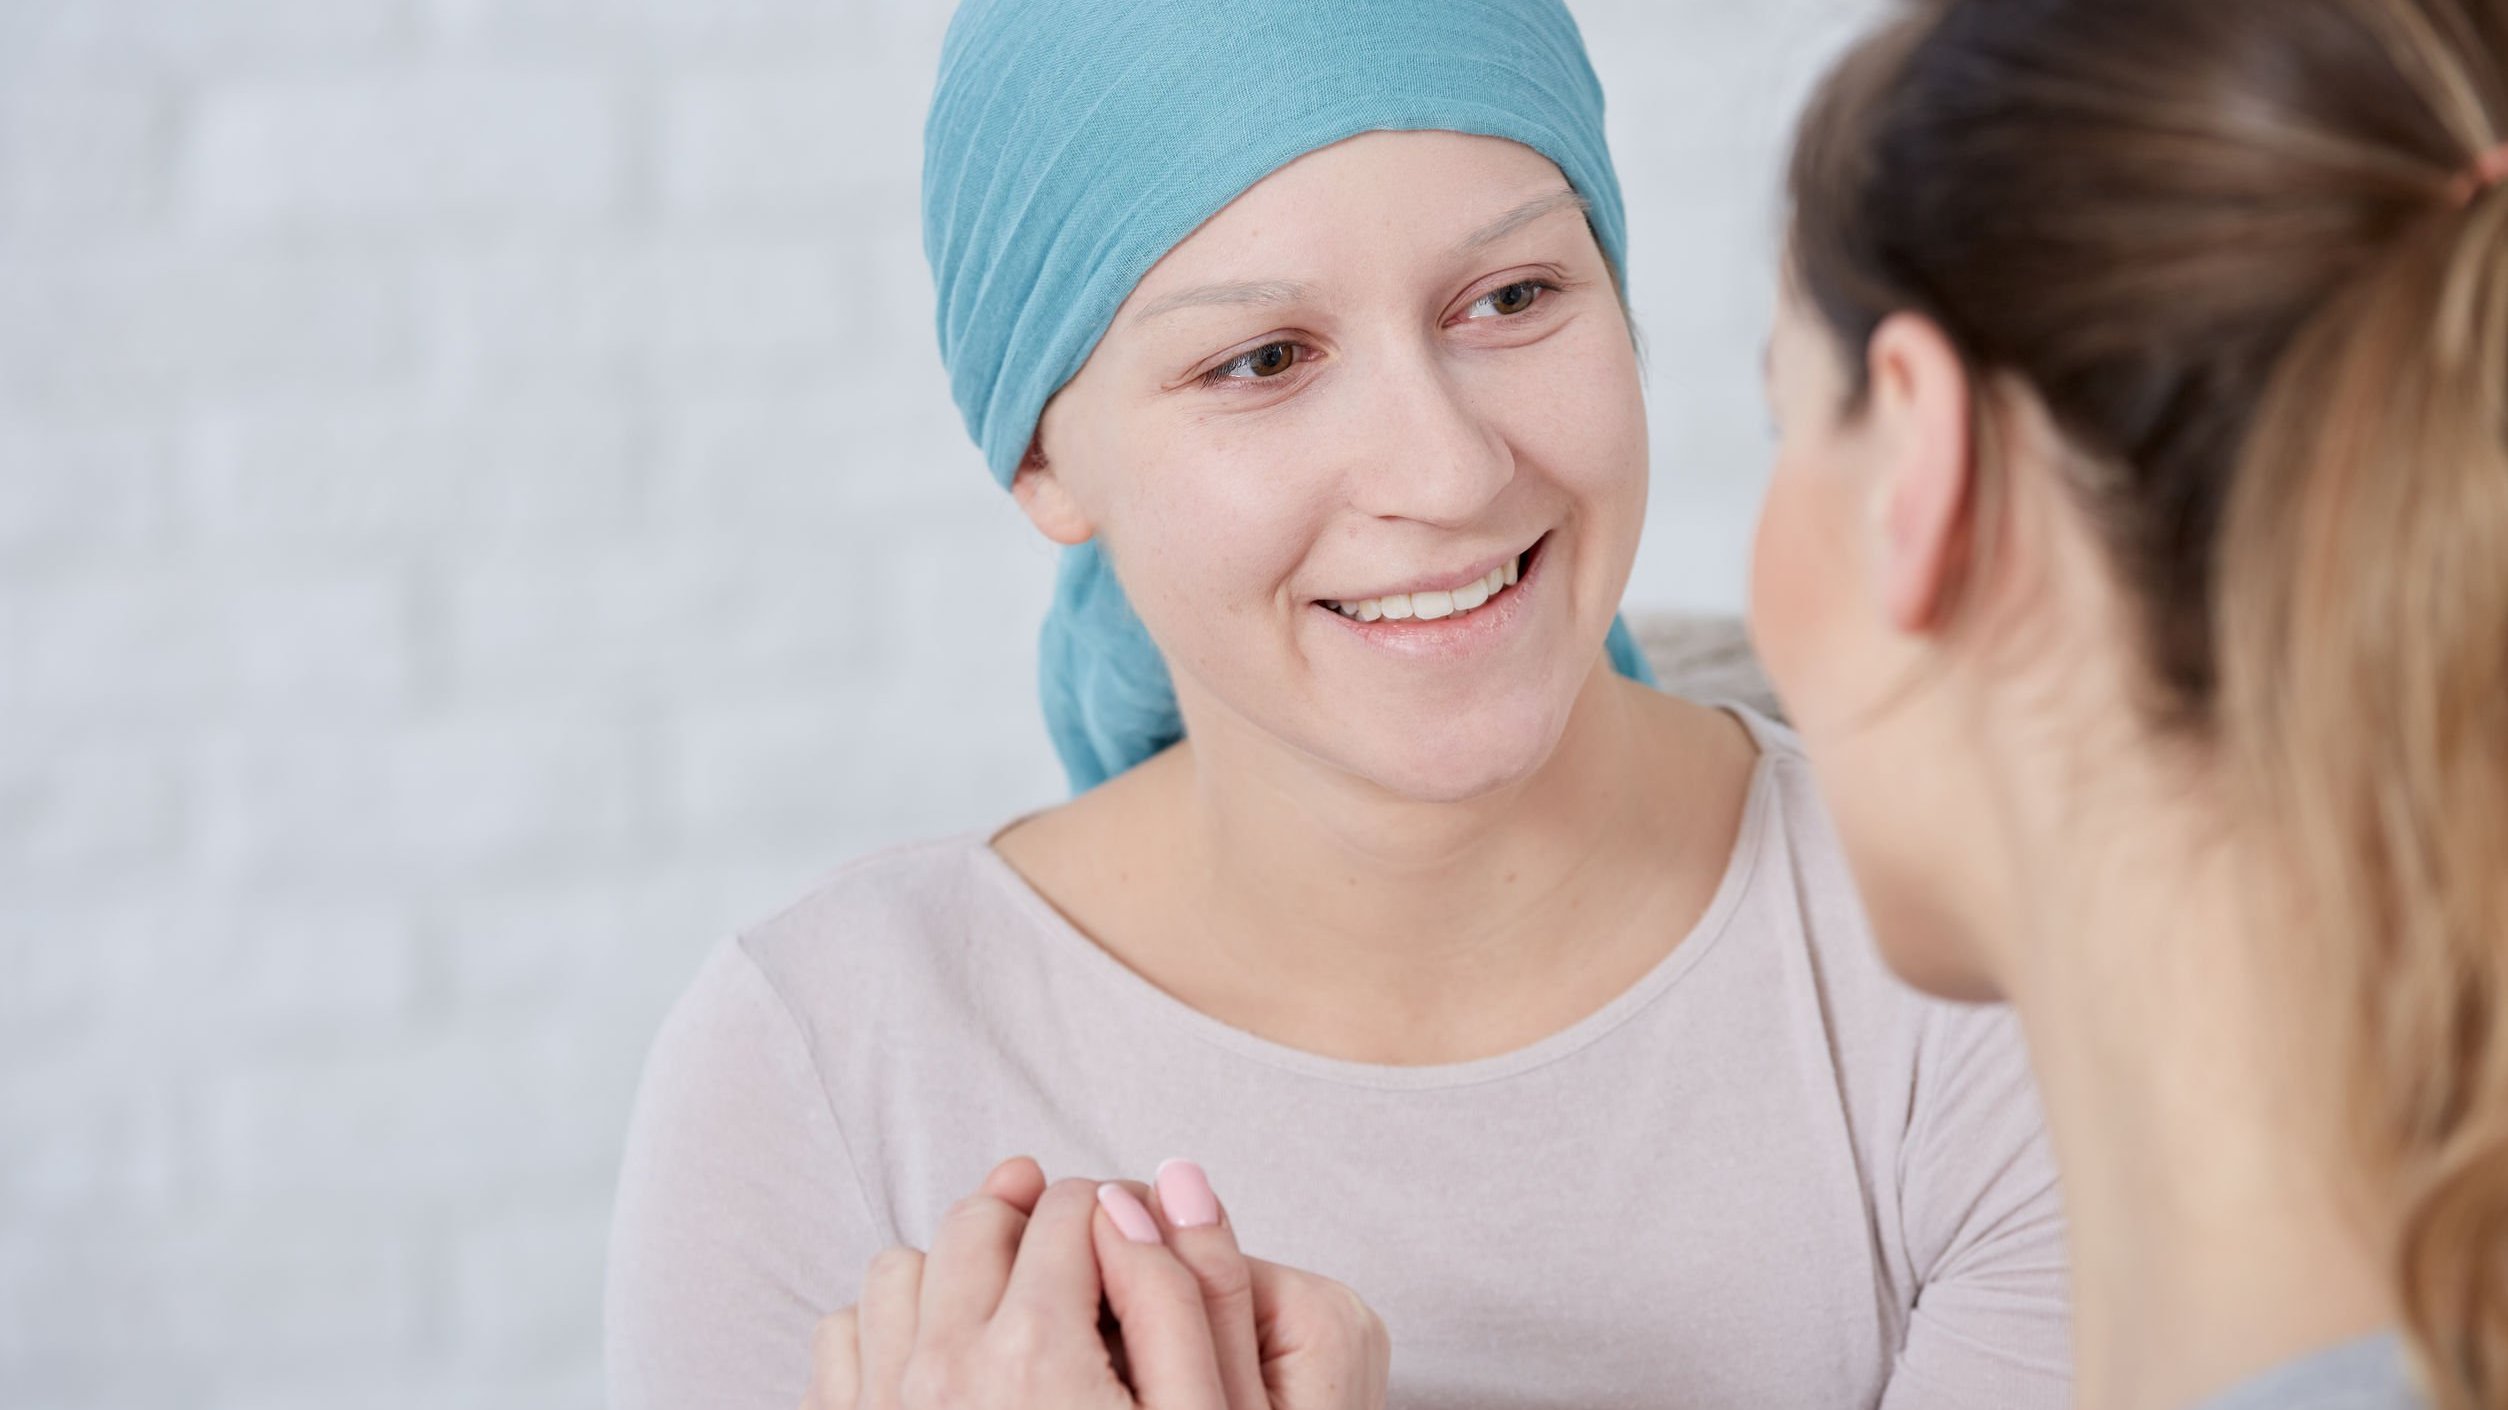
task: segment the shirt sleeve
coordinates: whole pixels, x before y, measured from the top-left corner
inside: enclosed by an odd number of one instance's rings
[[[807,1388],[811,1331],[820,1316],[855,1300],[862,1269],[891,1238],[867,1200],[803,1031],[767,975],[737,941],[719,946],[667,1019],[648,1060],[632,1118],[613,1220],[606,1292],[605,1361],[611,1410],[791,1410]]]
[[[1907,1132],[1900,1154],[1903,1252],[1919,1290],[1880,1410],[2063,1410],[2070,1403],[2071,1357],[2066,1234],[2053,1158],[2018,1026],[2007,1009],[1942,1006],[1929,1017],[1921,1040]]]

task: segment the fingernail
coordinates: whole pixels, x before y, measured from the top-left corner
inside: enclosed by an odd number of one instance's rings
[[[1198,1228],[1218,1224],[1220,1217],[1219,1203],[1206,1174],[1195,1162],[1183,1159],[1170,1159],[1159,1165],[1155,1177],[1155,1185],[1168,1218],[1177,1228]]]
[[[1099,1202],[1126,1239],[1135,1243],[1154,1244],[1162,1241],[1156,1222],[1137,1197],[1120,1185],[1108,1183],[1099,1185],[1097,1193]]]

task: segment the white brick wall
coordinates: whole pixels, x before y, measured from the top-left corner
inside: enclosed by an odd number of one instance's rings
[[[881,842],[984,825],[1057,796],[1059,779],[1030,700],[1034,626],[1052,558],[983,477],[938,372],[915,222],[921,111],[946,0],[0,0],[0,1406],[585,1408],[599,1403],[597,1295],[610,1181],[638,1062],[661,1011],[716,936],[789,900],[820,870]],[[1652,346],[1658,485],[1637,603],[1734,606],[1766,435],[1755,384],[1780,139],[1802,89],[1861,0],[1583,0],[1633,207],[1635,297]]]

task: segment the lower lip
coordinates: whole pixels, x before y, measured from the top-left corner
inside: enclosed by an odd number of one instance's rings
[[[1433,621],[1414,619],[1361,622],[1319,603],[1310,609],[1367,645],[1408,657],[1421,658],[1468,655],[1486,649],[1500,640],[1524,614],[1546,565],[1548,541],[1546,536],[1527,553],[1517,582],[1477,610]]]

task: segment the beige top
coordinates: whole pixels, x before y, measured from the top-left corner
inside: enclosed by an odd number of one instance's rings
[[[1050,1175],[1145,1175],[1164,1157],[1189,1154],[1209,1168],[1249,1252],[1332,1275],[1362,1292],[1392,1331],[1397,1407],[1676,1406],[1697,1410],[2062,1410],[2068,1393],[2065,1267],[2054,1172],[2016,1029],[2007,1012],[1937,1004],[1902,987],[1880,966],[1798,746],[1778,725],[1745,716],[1762,748],[1733,857],[1705,916],[1660,965],[1600,1011],[1527,1049],[1461,1065],[1397,1068],[1321,1059],[1230,1028],[1154,988],[1075,930],[977,835],[893,851],[850,865],[790,910],[717,949],[665,1025],[646,1070],[619,1194],[608,1291],[608,1362],[613,1409],[791,1410],[805,1386],[811,1323],[854,1298],[866,1261],[888,1243],[927,1244],[939,1214],[1009,1154],[1035,1154]]]

